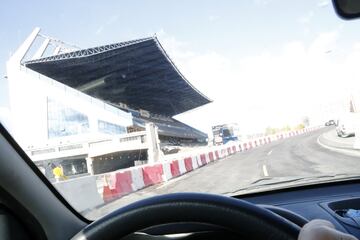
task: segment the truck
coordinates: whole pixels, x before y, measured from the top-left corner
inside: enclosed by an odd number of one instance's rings
[[[212,131],[214,139],[214,145],[222,145],[227,143],[231,141],[237,141],[238,139],[237,132],[238,128],[236,124],[224,124],[220,125],[217,125],[212,127]]]

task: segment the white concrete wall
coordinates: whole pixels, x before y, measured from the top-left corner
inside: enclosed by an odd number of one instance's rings
[[[62,182],[55,183],[54,185],[56,188],[71,205],[79,212],[91,209],[104,203],[102,197],[99,193],[97,187],[96,180],[96,176],[88,176],[72,179]]]
[[[7,65],[7,70],[9,89],[9,103],[12,122],[10,131],[14,135],[16,139],[25,149],[29,146],[39,147],[54,142],[65,142],[78,141],[82,138],[86,139],[104,135],[104,134],[97,132],[98,126],[97,121],[102,120],[126,127],[132,124],[132,119],[131,114],[120,110],[58,82],[28,69],[20,66],[13,62],[9,61]],[[90,127],[90,133],[77,136],[69,136],[58,138],[48,140],[47,123],[47,98],[49,97],[88,116]]]

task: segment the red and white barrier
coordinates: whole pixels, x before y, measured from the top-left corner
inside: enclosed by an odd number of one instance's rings
[[[210,162],[213,162],[215,160],[215,156],[213,151],[209,151],[211,152],[208,152],[208,157]]]
[[[133,167],[135,168],[131,168],[132,183],[132,187],[134,191],[141,189],[145,187],[144,180],[143,182],[143,177],[142,168],[140,167]]]
[[[177,177],[181,175],[180,169],[179,162],[178,160],[175,160],[171,162],[170,165],[171,173],[172,177]]]
[[[181,175],[187,172],[185,165],[184,158],[182,158],[178,160],[179,168],[180,175]]]
[[[167,181],[173,178],[172,172],[171,169],[171,161],[165,161],[167,162],[163,162],[163,180],[166,181]]]
[[[184,158],[184,163],[186,171],[187,172],[189,172],[193,170],[194,169],[192,159],[192,157],[186,157],[188,158]]]
[[[163,161],[156,164],[139,166],[115,172],[103,174],[103,190],[102,195],[104,201],[107,202],[143,188],[152,185],[161,183],[180,176],[210,163],[239,152],[243,152],[251,150],[253,148],[262,146],[282,139],[307,133],[318,129],[321,127],[313,127],[299,130],[280,133],[260,138],[245,142],[234,142],[221,146],[216,146],[201,150],[184,157],[179,154],[177,159]]]
[[[195,169],[199,168],[199,166],[197,160],[197,156],[192,156],[191,159],[192,159],[192,163],[193,169]]]
[[[145,186],[148,186],[160,183],[163,181],[163,167],[161,163],[149,166],[144,166],[142,169],[143,174],[143,178]]]

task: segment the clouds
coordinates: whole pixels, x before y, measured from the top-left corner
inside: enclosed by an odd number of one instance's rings
[[[317,36],[311,44],[308,51],[313,56],[324,56],[322,55],[330,52],[328,51],[332,51],[336,49],[337,42],[339,35],[339,30],[335,30],[333,31],[320,33]]]
[[[353,51],[341,59],[332,56],[332,52],[337,50],[341,28],[331,31],[317,34],[310,43],[297,40],[284,43],[279,52],[258,52],[250,56],[231,58],[214,51],[202,52],[191,51],[191,44],[180,42],[163,32],[160,36],[160,40],[170,56],[188,80],[203,93],[215,101],[199,109],[177,116],[182,120],[205,131],[212,125],[230,122],[238,122],[244,132],[262,131],[267,126],[278,126],[298,124],[303,116],[310,116],[310,120],[314,122],[323,120],[329,112],[340,111],[343,106],[341,102],[349,96],[350,88],[354,86],[356,78],[353,72],[357,69],[355,65],[360,61],[360,43],[354,44]]]

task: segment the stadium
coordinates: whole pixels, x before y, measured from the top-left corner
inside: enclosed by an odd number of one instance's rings
[[[202,132],[175,119],[174,116],[210,103],[212,101],[195,88],[179,71],[155,36],[151,37],[90,48],[82,49],[41,33],[39,28],[35,28],[33,31],[7,62],[7,72],[9,112],[7,127],[27,153],[36,163],[39,168],[50,178],[52,173],[49,164],[54,163],[61,164],[67,176],[89,174],[98,174],[136,165],[155,162],[162,156],[171,152],[167,149],[175,146],[175,153],[183,146],[198,146],[207,144],[207,135]],[[42,114],[32,114],[35,109]]]

